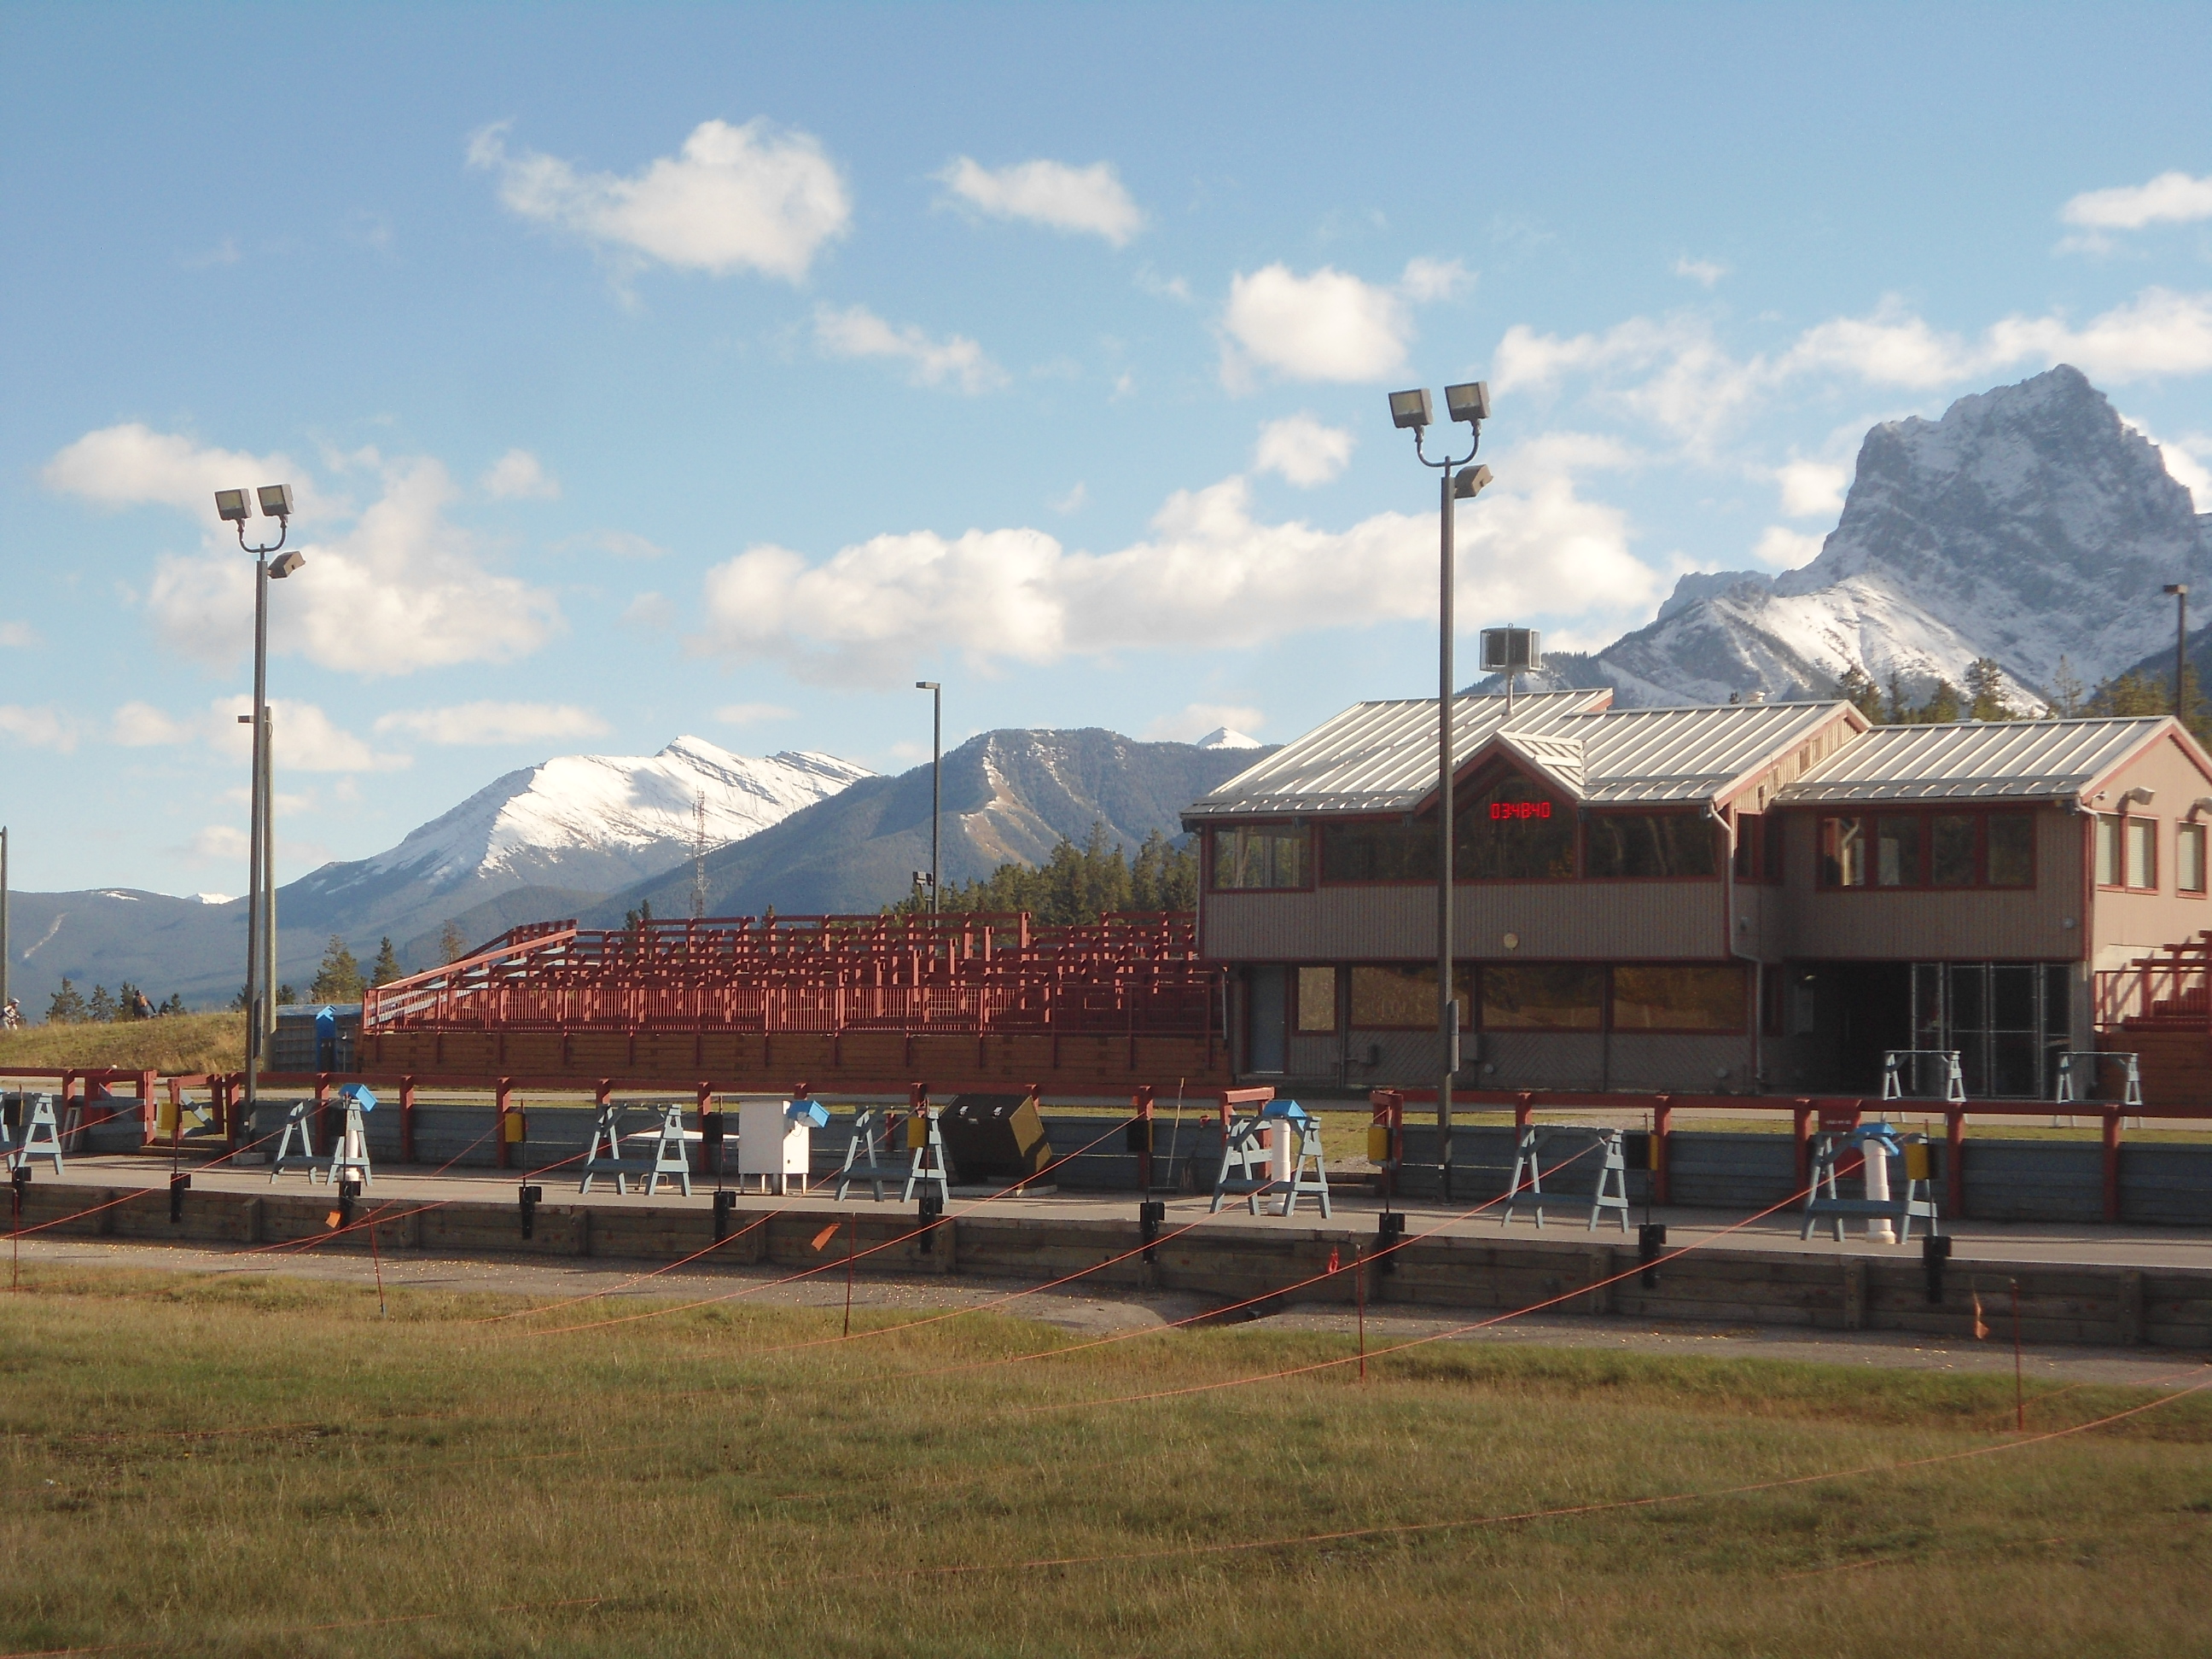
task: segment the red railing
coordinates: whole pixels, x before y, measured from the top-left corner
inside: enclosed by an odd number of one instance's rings
[[[828,1032],[869,1030],[976,1034],[996,1030],[1205,1035],[1217,1018],[1222,969],[1199,962],[1192,915],[1110,915],[1088,927],[1038,927],[1023,913],[939,917],[822,916],[653,921],[620,930],[584,930],[568,921],[517,928],[461,961],[368,991],[364,996],[363,1032],[413,1030],[708,1030]]]
[[[2212,930],[2189,941],[2172,945],[2115,969],[2100,970],[2094,976],[2094,1019],[2099,1030],[2212,1030]]]

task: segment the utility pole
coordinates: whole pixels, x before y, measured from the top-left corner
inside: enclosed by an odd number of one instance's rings
[[[2186,670],[2186,603],[2189,589],[2186,584],[2168,584],[2164,588],[2164,593],[2177,599],[2177,629],[2172,699],[2174,717],[2186,724],[2185,693]]]
[[[9,831],[7,826],[0,826],[0,1007],[3,1007],[9,997]]]
[[[915,688],[929,690],[933,695],[933,740],[931,848],[929,885],[929,909],[933,919],[939,915],[940,877],[939,850],[941,809],[941,684],[933,682],[917,682]]]
[[[694,921],[703,917],[706,905],[706,878],[704,863],[707,848],[706,817],[706,794],[702,787],[696,791],[693,851],[693,878],[690,913]]]

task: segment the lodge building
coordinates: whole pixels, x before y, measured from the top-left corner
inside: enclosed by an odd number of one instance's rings
[[[2058,1054],[2093,1048],[2096,975],[2211,927],[2206,836],[2212,824],[2212,758],[2170,717],[1875,726],[1844,702],[1614,710],[1609,690],[1456,700],[1455,981],[1462,1012],[1464,1087],[1873,1092],[1886,1048],[1957,1050],[1970,1097],[2051,1097]],[[1185,809],[1204,850],[1199,948],[1231,968],[1226,1015],[1238,1074],[1294,1088],[1433,1085],[1437,1066],[1437,712],[1432,700],[1358,703]]]

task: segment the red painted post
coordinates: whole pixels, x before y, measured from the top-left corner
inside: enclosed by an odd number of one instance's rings
[[[1656,1165],[1652,1173],[1654,1202],[1661,1206],[1671,1203],[1671,1147],[1670,1143],[1672,1108],[1670,1096],[1655,1096],[1653,1131],[1656,1146]]]
[[[1810,1098],[1800,1097],[1795,1101],[1792,1110],[1795,1151],[1795,1189],[1802,1193],[1808,1187],[1810,1180],[1810,1138],[1813,1111]]]
[[[2107,1224],[2120,1220],[2119,1156],[2122,1126],[2121,1114],[2117,1109],[2106,1109],[2103,1115],[2102,1134],[2102,1168],[2103,1216]]]
[[[316,1136],[318,1144],[327,1146],[331,1141],[328,1104],[330,1091],[328,1074],[318,1073],[315,1088]]]
[[[1531,1093],[1525,1091],[1516,1094],[1514,1110],[1516,1133],[1524,1133],[1529,1127],[1533,1115],[1533,1097]]]
[[[1946,1218],[1954,1221],[1964,1218],[1964,1160],[1965,1112],[1958,1109],[1946,1111]]]
[[[157,1138],[156,1120],[156,1086],[157,1073],[152,1070],[142,1070],[138,1074],[138,1090],[140,1103],[142,1146],[154,1143]]]
[[[495,1089],[495,1166],[502,1170],[510,1167],[511,1160],[507,1134],[507,1124],[510,1109],[511,1080],[504,1076],[497,1079]]]
[[[410,1164],[416,1162],[416,1085],[413,1077],[403,1078],[398,1103],[400,1133],[400,1163]]]
[[[1140,1190],[1148,1199],[1154,1184],[1153,1155],[1154,1087],[1149,1085],[1140,1086],[1133,1096],[1133,1106],[1139,1129],[1138,1162]]]

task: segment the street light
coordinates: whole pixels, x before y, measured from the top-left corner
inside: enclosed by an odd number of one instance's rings
[[[2189,589],[2186,584],[2166,584],[2162,591],[2177,600],[2177,629],[2173,690],[2173,714],[2177,719],[2185,721],[2185,683],[2186,656],[2186,603]]]
[[[270,726],[266,698],[266,630],[269,580],[287,578],[304,566],[304,556],[297,550],[284,551],[272,562],[269,556],[283,549],[294,503],[289,483],[262,485],[252,496],[243,489],[215,491],[218,519],[234,525],[241,549],[256,556],[256,578],[253,709],[240,721],[253,726],[249,864],[246,1121],[250,1126],[258,1102],[258,1078],[273,1024],[276,939]],[[274,544],[248,547],[244,539],[245,526],[257,501],[262,514],[278,520],[280,535]]]
[[[941,805],[941,684],[934,682],[915,682],[915,688],[933,693],[933,765],[931,842],[931,857],[928,880],[930,912],[933,919],[939,914],[940,866],[939,860],[939,830]]]
[[[1447,1200],[1452,1196],[1452,1086],[1460,1060],[1460,1010],[1454,991],[1454,779],[1455,763],[1453,724],[1454,536],[1455,501],[1474,498],[1492,481],[1488,467],[1469,467],[1480,447],[1482,422],[1490,414],[1490,393],[1486,381],[1447,386],[1444,397],[1450,420],[1471,427],[1471,446],[1465,458],[1431,460],[1423,449],[1425,428],[1432,422],[1432,402],[1425,387],[1390,393],[1389,401],[1395,427],[1413,432],[1417,459],[1440,472],[1440,533],[1437,957],[1440,1048],[1437,1121],[1441,1189]]]

